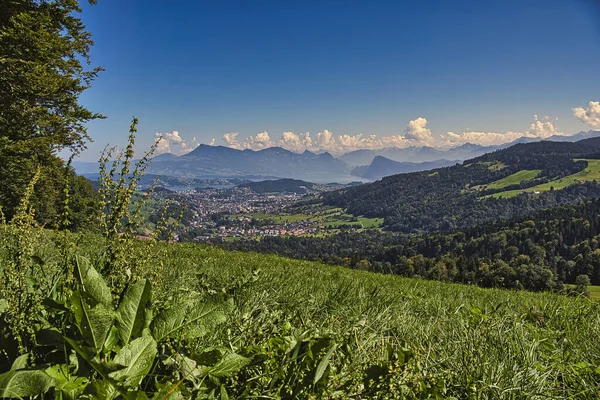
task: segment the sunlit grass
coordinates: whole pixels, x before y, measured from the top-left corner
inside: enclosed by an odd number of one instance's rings
[[[509,198],[513,197],[525,192],[542,192],[552,190],[560,190],[565,188],[568,186],[584,182],[596,181],[600,181],[600,160],[595,160],[587,159],[588,165],[585,169],[577,173],[555,180],[526,189],[513,190],[496,193],[482,197],[483,198],[491,197],[500,198],[500,197]]]
[[[500,189],[512,185],[519,184],[524,181],[528,181],[536,178],[541,172],[541,170],[522,170],[497,181],[491,183],[486,185],[482,185],[473,187],[473,189]]]

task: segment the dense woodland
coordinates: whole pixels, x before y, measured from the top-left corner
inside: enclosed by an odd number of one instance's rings
[[[520,215],[527,215],[533,211],[586,198],[595,198],[598,194],[598,188],[591,184],[583,189],[570,189],[566,192],[559,191],[534,198],[523,196],[510,199],[479,199],[490,192],[469,191],[472,186],[483,185],[501,179],[521,170],[541,170],[539,177],[527,186],[542,183],[581,171],[588,165],[585,161],[576,161],[577,158],[593,158],[600,150],[600,139],[588,139],[574,143],[543,142],[517,145],[467,161],[463,164],[435,170],[390,176],[374,183],[325,194],[323,198],[326,204],[347,209],[350,213],[372,217],[385,217],[384,225],[388,230],[407,233],[440,231],[449,232],[460,227],[471,226],[499,218],[509,218]]]
[[[461,229],[451,233],[411,234],[398,234],[373,230],[357,233],[348,232],[325,237],[267,237],[259,241],[239,241],[222,244],[230,249],[276,253],[284,256],[315,260],[357,268],[412,277],[476,284],[487,287],[523,288],[531,290],[547,290],[562,289],[564,283],[575,283],[578,275],[587,275],[593,284],[600,284],[600,200],[589,200],[576,205],[564,205],[541,211],[527,217],[499,221]]]

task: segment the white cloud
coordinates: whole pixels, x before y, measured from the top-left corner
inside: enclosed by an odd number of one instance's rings
[[[522,137],[545,139],[555,135],[564,135],[556,126],[557,119],[547,117],[539,118],[536,114],[528,128],[522,131],[493,132],[487,131],[467,131],[460,133],[448,132],[436,138],[427,126],[428,120],[422,116],[409,121],[402,134],[394,134],[386,136],[359,133],[355,134],[336,134],[326,129],[313,135],[309,133],[297,134],[288,131],[282,133],[278,139],[271,137],[268,132],[261,132],[242,141],[238,140],[238,132],[231,132],[223,135],[223,140],[227,146],[234,148],[259,150],[269,147],[278,146],[292,151],[301,152],[305,150],[309,150],[314,152],[325,151],[335,154],[339,154],[360,149],[369,149],[374,150],[393,147],[402,148],[410,146],[456,146],[466,143],[471,143],[489,146],[512,142]],[[575,117],[594,128],[600,128],[600,102],[591,101],[586,108],[579,107],[573,109]],[[214,144],[214,140],[209,143]]]
[[[554,135],[563,135],[554,125],[556,119],[552,120],[546,116],[540,120],[537,115],[534,115],[534,120],[527,131],[524,136],[528,137],[547,138]]]
[[[475,132],[469,131],[467,132],[459,133],[449,132],[441,137],[443,141],[445,141],[444,145],[453,146],[469,143],[479,144],[485,146],[496,145],[511,142],[523,136],[523,133],[510,131],[505,133],[487,132]]]
[[[592,128],[600,129],[600,101],[590,101],[587,108],[579,107],[573,109],[574,116],[581,121],[585,123]]]
[[[434,140],[430,130],[426,128],[427,119],[420,117],[416,119],[409,122],[405,130],[405,138],[415,144],[422,145],[429,145],[433,144]]]
[[[315,142],[316,146],[322,149],[326,149],[331,148],[335,146],[335,139],[333,135],[330,131],[326,130],[322,131],[324,132],[318,132],[315,136]]]
[[[264,131],[259,133],[254,136],[250,136],[244,141],[243,146],[244,148],[256,150],[265,149],[265,148],[274,147],[275,145],[271,140],[268,132]]]
[[[312,147],[312,138],[310,137],[310,133],[307,133],[298,135],[291,132],[283,132],[283,133],[279,142],[279,146],[295,152],[301,152],[308,149]]]
[[[230,133],[225,133],[223,136],[223,141],[225,142],[226,146],[239,149],[241,147],[240,143],[237,139],[238,133],[236,132],[228,132]]]
[[[523,132],[517,132],[509,131],[505,133],[489,132],[475,132],[469,131],[461,133],[448,132],[441,136],[443,144],[449,146],[454,146],[466,143],[473,143],[487,146],[508,143],[523,137],[528,137],[544,139],[556,135],[562,135],[555,125],[555,121],[547,117],[540,119],[536,114],[527,131]]]
[[[374,134],[366,135],[361,133],[355,134],[341,134],[336,136],[330,130],[324,130],[313,135],[309,133],[296,134],[288,131],[283,133],[279,139],[272,139],[268,132],[262,132],[247,138],[242,142],[239,141],[235,132],[223,134],[223,140],[226,145],[233,148],[258,150],[276,146],[300,153],[305,150],[314,151],[325,151],[337,154],[362,149],[379,149],[389,147],[406,147],[412,145],[431,145],[434,140],[430,130],[426,128],[427,120],[423,118],[418,118],[408,123],[405,135],[378,136]]]
[[[162,134],[163,133],[155,133],[155,137],[160,139],[155,154],[172,153],[178,155],[184,154],[189,152],[196,148],[199,144],[194,136],[190,142],[185,140],[180,136],[178,131],[173,131]]]

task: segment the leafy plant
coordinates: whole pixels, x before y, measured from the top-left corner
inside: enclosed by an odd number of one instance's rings
[[[153,393],[177,395],[185,392],[189,395],[219,389],[219,379],[233,374],[247,363],[247,359],[230,352],[219,353],[213,366],[198,366],[197,362],[181,354],[178,350],[185,347],[185,343],[204,335],[226,320],[227,313],[231,311],[231,303],[221,298],[198,298],[188,296],[172,306],[156,311],[151,305],[151,284],[144,278],[130,285],[117,302],[113,301],[110,287],[87,259],[78,257],[75,268],[77,289],[69,298],[62,296],[46,299],[47,313],[61,315],[57,323],[47,322],[36,334],[40,348],[16,359],[11,370],[0,375],[0,397],[21,397],[38,395],[50,391],[59,398],[73,398],[81,396],[92,399],[144,398]]]

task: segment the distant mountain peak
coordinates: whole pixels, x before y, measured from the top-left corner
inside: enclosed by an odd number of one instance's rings
[[[152,160],[157,161],[171,160],[179,158],[178,156],[172,153],[163,153],[153,157]]]

